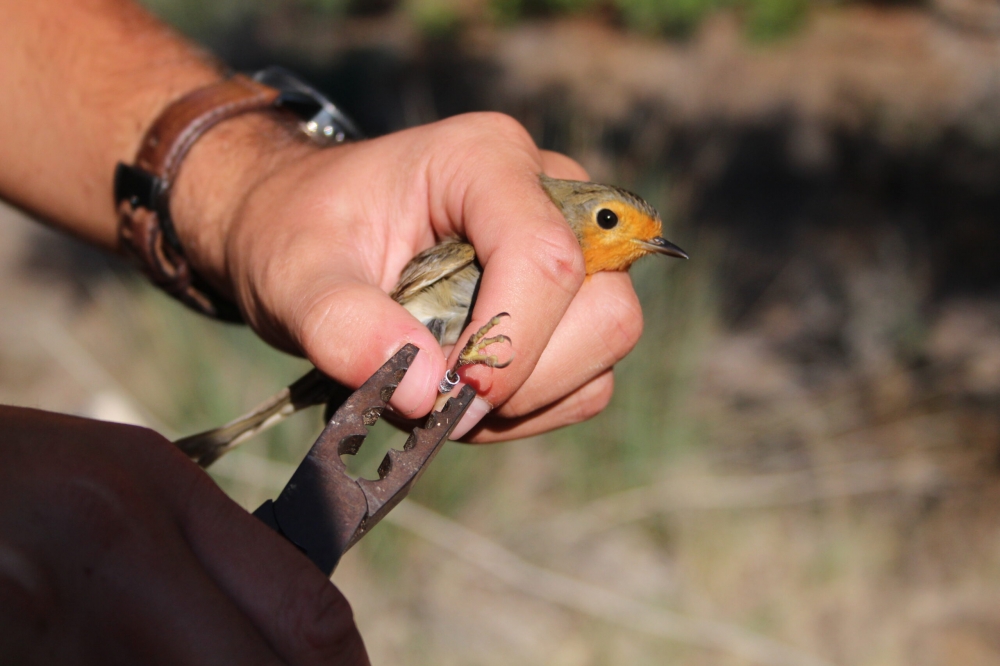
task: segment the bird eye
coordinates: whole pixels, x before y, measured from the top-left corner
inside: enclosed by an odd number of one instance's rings
[[[600,227],[604,229],[613,229],[618,223],[618,216],[612,210],[604,208],[598,211],[597,216],[597,222]]]

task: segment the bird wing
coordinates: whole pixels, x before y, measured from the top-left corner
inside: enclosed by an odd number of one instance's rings
[[[441,243],[418,254],[405,267],[396,286],[389,296],[403,305],[431,285],[460,271],[476,260],[475,250],[471,244],[455,239],[445,239]]]

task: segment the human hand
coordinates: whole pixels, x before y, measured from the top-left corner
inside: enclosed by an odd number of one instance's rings
[[[634,347],[642,328],[641,311],[627,274],[603,272],[585,281],[580,247],[565,221],[538,184],[537,173],[571,179],[587,179],[584,170],[569,158],[537,149],[521,125],[499,114],[469,114],[369,141],[321,151],[282,139],[258,117],[231,121],[205,136],[195,147],[181,173],[173,199],[175,224],[195,268],[235,297],[252,327],[276,346],[306,355],[320,370],[349,386],[357,386],[407,341],[423,349],[393,397],[393,407],[410,418],[429,412],[448,362],[431,333],[387,295],[412,256],[446,236],[466,237],[474,246],[485,271],[469,334],[501,310],[511,314],[501,330],[513,340],[517,362],[500,372],[482,366],[466,369],[464,379],[476,387],[480,397],[470,410],[473,420],[484,416],[492,404],[497,407],[474,434],[475,442],[521,437],[589,418],[607,405],[612,389],[611,367]]]
[[[0,663],[65,664],[141,663],[146,664],[369,664],[346,599],[305,556],[227,498],[204,472],[183,456],[172,444],[149,430],[24,409],[0,407],[0,455],[5,463],[0,468]]]

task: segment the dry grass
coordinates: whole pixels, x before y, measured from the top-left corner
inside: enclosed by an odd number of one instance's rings
[[[334,578],[350,599],[375,664],[599,666],[604,664],[941,666],[1000,664],[1000,482],[1000,303],[994,298],[934,299],[926,258],[881,218],[884,208],[844,205],[824,231],[802,232],[788,261],[748,303],[733,296],[754,269],[729,236],[680,228],[671,237],[693,254],[687,265],[646,260],[632,272],[648,320],[644,338],[616,371],[616,397],[604,414],[584,425],[498,447],[447,446],[405,504],[346,556]],[[596,176],[635,188],[663,210],[687,217],[707,185],[737,159],[727,132],[692,139],[690,170],[668,184],[663,155],[674,146],[676,123],[719,117],[736,125],[788,107],[803,126],[790,133],[790,161],[805,171],[838,163],[826,126],[856,129],[869,105],[884,117],[874,134],[905,141],[973,123],[995,106],[996,40],[978,43],[934,26],[926,14],[855,9],[821,15],[794,41],[770,52],[738,43],[729,23],[716,21],[690,44],[643,44],[583,23],[535,25],[479,45],[504,67],[508,101],[537,136],[552,130],[549,110],[531,105],[553,85],[567,87],[576,115],[559,116],[556,146],[582,158]],[[269,349],[245,330],[215,324],[187,312],[132,276],[0,209],[0,401],[147,424],[172,437],[223,423],[298,376],[306,365]],[[237,502],[250,509],[277,492],[319,429],[316,415],[297,417],[217,463],[212,474]],[[637,101],[662,100],[672,126],[639,115],[620,155],[604,146],[615,129],[607,119],[635,111]],[[318,44],[320,61],[345,48],[327,30],[278,29],[270,37]],[[366,450],[403,442],[390,428],[377,428]],[[410,81],[404,88],[426,103],[434,92]],[[996,122],[978,124],[984,146],[996,136]],[[858,180],[878,179],[860,163]]]
[[[842,279],[857,282],[840,325],[857,349],[838,360],[803,363],[794,352],[812,336],[808,305],[776,286],[733,331],[722,326],[715,277],[725,239],[695,238],[689,265],[645,262],[634,275],[649,321],[639,349],[618,369],[618,393],[607,412],[587,425],[500,447],[448,446],[422,480],[413,503],[398,511],[346,557],[334,578],[350,598],[376,664],[850,664],[869,665],[994,664],[999,660],[1000,522],[995,458],[1000,425],[995,406],[1000,387],[1000,315],[991,303],[951,302],[920,322],[915,338],[904,324],[922,302],[917,280],[897,264],[873,261]],[[112,271],[72,284],[51,268],[25,270],[26,257],[59,251],[63,243],[5,211],[1,216],[4,283],[0,397],[6,402],[148,423],[172,436],[217,423],[252,405],[301,371],[303,362],[270,351],[245,331],[213,324],[187,313],[141,283]],[[220,462],[214,474],[233,497],[248,509],[275,493],[316,431],[316,419],[305,415]],[[902,362],[900,348],[921,361]]]

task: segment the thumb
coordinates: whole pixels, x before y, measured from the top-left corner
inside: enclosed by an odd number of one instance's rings
[[[419,321],[376,286],[350,280],[334,280],[327,283],[321,293],[301,310],[302,315],[293,320],[293,334],[304,354],[324,373],[351,388],[359,386],[405,344],[412,343],[421,350],[395,392],[389,404],[404,417],[413,418],[428,413],[433,406],[438,384],[445,373],[446,359],[435,337]]]

